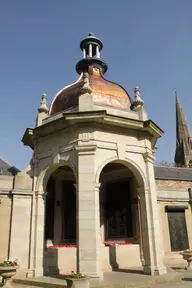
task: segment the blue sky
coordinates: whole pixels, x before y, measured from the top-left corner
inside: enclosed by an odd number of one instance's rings
[[[173,162],[175,146],[175,103],[174,88],[176,88],[189,123],[192,123],[191,103],[192,91],[191,85],[192,81],[192,0],[145,0],[93,1],[35,0],[31,1],[21,0],[0,0],[0,7],[0,114],[1,132],[0,155],[22,170],[28,165],[32,152],[30,148],[23,146],[21,139],[26,128],[34,126],[42,93],[47,93],[49,103],[60,88],[73,82],[77,79],[75,64],[82,56],[79,47],[79,42],[90,32],[94,32],[104,43],[102,57],[108,64],[109,69],[105,76],[109,79],[123,85],[132,97],[135,85],[140,86],[141,90],[150,119],[154,121],[165,131],[165,135],[159,140],[156,161],[163,160]]]

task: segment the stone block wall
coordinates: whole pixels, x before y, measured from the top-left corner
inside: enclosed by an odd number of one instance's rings
[[[139,244],[134,244],[132,245],[128,245],[105,247],[101,247],[101,252],[102,258],[101,260],[102,264],[102,268],[104,272],[110,272],[114,268],[125,269],[131,267],[137,267],[141,265],[140,259],[140,255]],[[76,248],[46,248],[44,256],[44,268],[46,273],[53,273],[53,274],[58,272],[62,274],[71,273],[72,270],[76,272]]]
[[[10,230],[10,223],[11,213],[12,201],[10,196],[10,192],[13,186],[13,181],[14,177],[10,176],[0,176],[0,262],[5,259],[8,255],[10,244],[9,240]]]
[[[192,182],[186,181],[164,180],[156,180],[157,190],[158,211],[159,213],[161,228],[161,232],[163,236],[164,250],[165,255],[164,258],[166,263],[178,262],[178,261],[182,263],[182,260],[180,256],[180,251],[175,252],[171,251],[170,232],[169,229],[168,216],[166,210],[166,206],[184,206],[188,208],[185,211],[185,216],[188,236],[189,244],[189,248],[192,249],[192,225],[191,227],[192,219],[192,215],[188,189],[192,187]]]

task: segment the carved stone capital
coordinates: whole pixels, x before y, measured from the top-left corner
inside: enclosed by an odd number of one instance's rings
[[[80,155],[91,155],[95,154],[97,146],[95,145],[78,145],[80,146],[76,146],[75,148],[79,156]]]
[[[142,154],[145,162],[149,162],[153,164],[154,162],[154,155],[151,153],[147,152]]]
[[[101,183],[96,183],[95,186],[95,190],[98,190],[99,191],[101,187]]]
[[[36,200],[37,199],[43,199],[44,200],[47,194],[47,192],[41,191],[35,191]]]

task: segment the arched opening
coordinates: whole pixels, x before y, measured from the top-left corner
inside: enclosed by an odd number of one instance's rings
[[[100,194],[100,221],[102,240],[103,243],[125,243],[140,244],[140,226],[137,196],[138,181],[134,174],[128,167],[123,164],[116,162],[110,162],[103,168],[100,174],[99,182],[101,183]]]
[[[52,246],[68,244],[76,244],[76,193],[75,182],[76,184],[75,176],[72,170],[69,166],[61,166],[54,171],[47,182],[46,191],[45,216],[45,241],[47,246],[52,245]]]

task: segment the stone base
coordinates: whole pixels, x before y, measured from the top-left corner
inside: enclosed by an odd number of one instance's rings
[[[44,273],[43,268],[37,268],[39,269],[34,269],[34,277],[40,277],[44,275]]]
[[[100,274],[94,273],[88,273],[88,276],[93,280],[103,281],[103,276],[104,278],[103,273],[103,272],[98,273]]]
[[[29,269],[26,274],[26,278],[33,278],[35,274],[33,269]]]
[[[148,275],[157,276],[163,275],[167,273],[167,269],[166,266],[159,266],[161,267],[153,266],[154,267],[150,266],[143,266],[143,268],[144,274]]]

